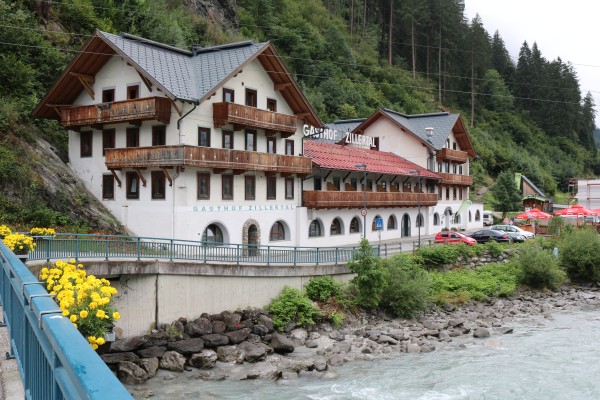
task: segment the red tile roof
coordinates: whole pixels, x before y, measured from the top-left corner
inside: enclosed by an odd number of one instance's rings
[[[313,163],[322,168],[329,169],[355,171],[362,171],[362,168],[356,167],[356,164],[367,164],[367,171],[372,172],[397,175],[403,175],[407,176],[416,174],[409,171],[419,170],[422,177],[437,179],[441,179],[441,177],[432,172],[393,153],[340,145],[323,142],[306,140],[304,143],[304,156],[312,158]]]

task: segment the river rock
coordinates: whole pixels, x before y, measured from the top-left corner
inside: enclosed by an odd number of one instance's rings
[[[272,331],[274,329],[273,320],[269,316],[262,314],[261,314],[258,319],[259,324],[261,324],[265,326],[268,330],[268,331]]]
[[[292,353],[295,347],[293,341],[285,336],[277,333],[274,333],[272,337],[270,342],[271,346],[275,352],[279,354],[283,354]]]
[[[165,346],[153,346],[136,351],[136,354],[141,358],[158,358],[162,357],[162,356],[167,349]]]
[[[340,341],[344,340],[345,336],[345,335],[340,332],[336,330],[333,331],[329,333],[329,335],[330,338],[337,341]]]
[[[147,336],[137,336],[133,337],[120,339],[116,341],[111,343],[111,353],[120,352],[128,352],[134,350],[143,346],[147,342],[148,338]]]
[[[117,375],[120,381],[126,384],[132,384],[130,385],[140,384],[150,378],[147,372],[135,363],[127,361],[119,362],[117,373]]]
[[[399,342],[395,339],[387,335],[382,335],[384,334],[380,335],[377,341],[377,343],[382,344],[387,343],[385,344],[397,345],[398,343]]]
[[[217,357],[219,361],[224,362],[231,363],[235,363],[239,360],[240,352],[236,346],[221,346],[217,348]]]
[[[160,346],[166,346],[168,340],[171,335],[165,331],[156,331],[147,336],[146,337],[146,342],[140,347],[145,348]]]
[[[212,325],[211,321],[207,318],[202,318],[202,317],[190,322],[185,325],[185,333],[192,337],[196,337],[204,335],[211,334],[212,332]]]
[[[159,362],[158,358],[145,358],[138,361],[138,365],[147,372],[149,378],[153,378],[156,374],[159,367]]]
[[[160,361],[159,365],[161,369],[163,369],[175,372],[183,372],[186,359],[183,355],[175,351],[168,351],[163,354],[163,356]]]
[[[488,329],[484,327],[478,327],[474,330],[473,335],[473,337],[478,338],[486,338],[490,336],[490,333]]]
[[[513,328],[509,327],[500,327],[496,329],[494,329],[498,332],[502,334],[509,334],[513,333]]]
[[[267,335],[269,332],[269,330],[265,325],[261,324],[257,324],[252,327],[252,332],[262,337],[263,336]]]
[[[289,336],[292,341],[297,345],[302,346],[306,341],[308,336],[308,332],[304,329],[303,328],[299,328],[291,331]]]
[[[338,354],[335,354],[329,358],[327,362],[329,365],[333,367],[342,365],[344,362],[344,358],[342,355]]]
[[[105,363],[110,365],[111,364],[116,364],[127,361],[132,362],[136,362],[140,359],[135,353],[131,352],[125,352],[121,353],[115,353],[101,354],[100,356]]]
[[[211,322],[212,328],[212,333],[218,334],[222,333],[226,331],[226,326],[225,322],[218,320],[216,320]]]
[[[229,338],[229,343],[232,344],[236,344],[240,343],[246,339],[251,332],[250,328],[245,327],[240,329],[224,333],[226,334],[223,334]]]
[[[208,334],[201,337],[204,342],[204,346],[207,347],[211,348],[226,345],[230,344],[229,343],[229,339],[227,336],[220,334]]]
[[[231,331],[243,328],[245,326],[241,324],[241,315],[236,313],[232,313],[234,314],[224,314],[223,317],[223,321],[226,325],[227,330]]]
[[[189,364],[194,367],[202,369],[210,369],[214,367],[218,358],[217,354],[214,350],[206,349],[198,353],[192,355],[189,360]]]
[[[267,346],[262,343],[251,343],[247,341],[241,343],[237,348],[244,353],[244,361],[254,363],[265,359],[268,353]]]
[[[204,343],[203,339],[199,338],[190,338],[192,339],[187,339],[168,343],[168,349],[180,353],[184,355],[190,355],[199,352],[204,349]]]

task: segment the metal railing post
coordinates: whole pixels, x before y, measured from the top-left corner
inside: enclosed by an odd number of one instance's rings
[[[169,261],[173,261],[174,250],[174,246],[173,239],[170,239]]]
[[[137,244],[137,260],[140,261],[141,257],[141,238],[138,237]]]
[[[48,239],[47,238],[46,255],[47,262],[50,262],[50,253],[51,255],[50,247],[52,243],[52,240]]]
[[[76,235],[75,240],[76,238],[75,245],[75,260],[78,261],[79,261],[79,235]]]
[[[270,246],[267,246],[267,266],[270,266]]]
[[[207,256],[206,252],[207,244],[206,242],[203,242],[203,261],[206,265],[207,260]]]
[[[297,247],[294,247],[293,252],[293,265],[296,266],[297,258],[297,254],[298,250]]]
[[[237,265],[240,265],[240,246],[238,243],[236,246],[236,251]]]
[[[339,249],[337,246],[335,249],[335,263],[338,264],[339,254]]]
[[[105,261],[108,261],[109,259],[109,243],[108,236],[105,236]]]
[[[319,249],[317,246],[316,251],[316,265],[319,265]]]

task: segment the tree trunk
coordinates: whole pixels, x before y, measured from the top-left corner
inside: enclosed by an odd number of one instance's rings
[[[393,19],[393,0],[391,0],[390,3],[390,11],[389,22],[388,43],[388,62],[389,66],[392,66],[392,39]]]
[[[472,62],[471,75],[471,124],[470,122],[471,129],[474,125],[475,105],[475,96],[474,75],[474,52],[473,45],[472,43],[471,64]]]
[[[351,0],[351,4],[350,21],[350,31],[351,41],[353,37],[354,27],[354,0]]]
[[[414,16],[411,16],[411,35],[412,55],[412,63],[413,75],[413,79],[416,79],[416,57],[415,36],[415,25]]]
[[[366,28],[367,10],[367,0],[364,0],[363,13],[363,20],[362,33],[363,38],[365,33]]]
[[[441,22],[440,24],[439,37],[438,58],[438,96],[440,104],[442,104],[442,37]]]

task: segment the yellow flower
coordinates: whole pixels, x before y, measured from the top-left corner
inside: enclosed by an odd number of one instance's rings
[[[114,313],[113,311],[113,315],[112,313],[113,318],[115,321],[120,319],[120,317],[121,317],[119,312],[115,311]]]
[[[98,310],[96,314],[96,317],[103,319],[105,316],[105,311],[103,310]]]
[[[97,338],[96,342],[98,345],[102,345],[105,344],[105,341],[103,337],[98,337],[100,338]]]
[[[84,319],[85,318],[88,316],[88,311],[84,310],[82,310],[79,315],[80,315],[80,317]]]
[[[77,316],[75,315],[71,315],[70,317],[70,321],[74,323],[75,322],[77,321]]]
[[[91,344],[91,346],[94,350],[98,349],[98,345],[96,343],[92,343],[94,344]]]
[[[96,338],[95,336],[90,336],[87,338],[90,343],[95,343],[97,339]]]
[[[66,310],[63,310],[62,315],[66,317],[67,315],[68,317],[70,313],[68,309],[64,309]]]

